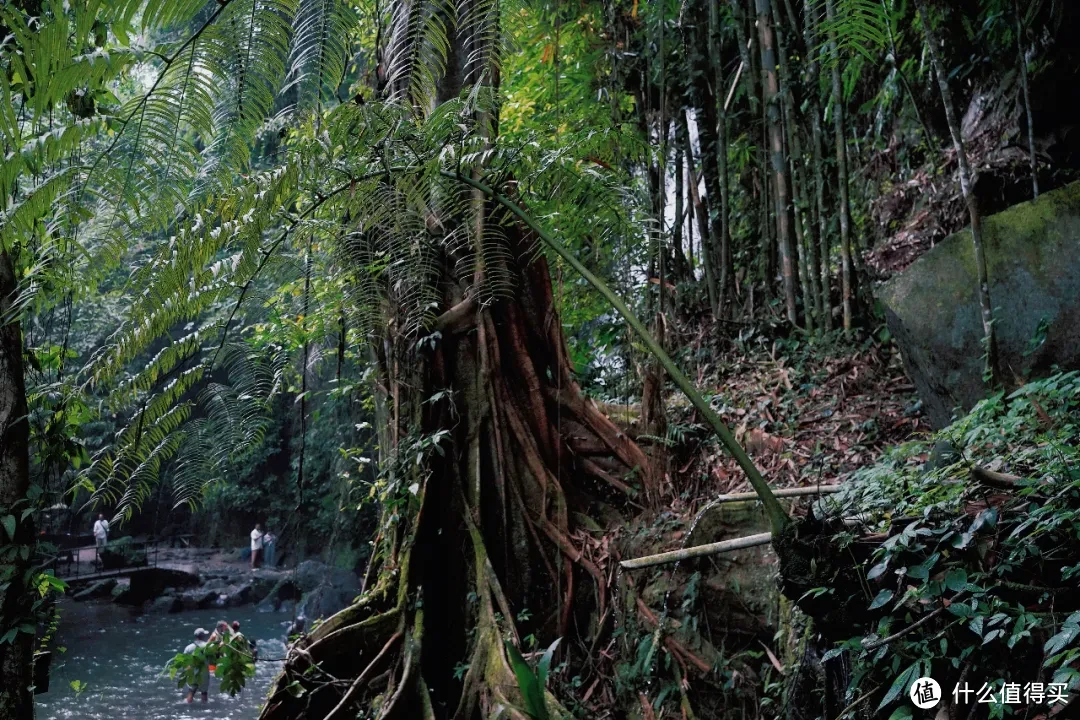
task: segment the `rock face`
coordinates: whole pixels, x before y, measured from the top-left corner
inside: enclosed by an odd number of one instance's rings
[[[1048,374],[1055,365],[1064,370],[1080,368],[1080,254],[1080,182],[1072,184],[983,220],[984,237],[1002,380],[1008,384]],[[885,307],[888,325],[901,350],[907,371],[918,391],[931,422],[937,427],[948,425],[956,409],[967,411],[988,394],[983,379],[982,330],[976,284],[976,274],[970,230],[946,238],[902,273],[880,287],[876,295]]]

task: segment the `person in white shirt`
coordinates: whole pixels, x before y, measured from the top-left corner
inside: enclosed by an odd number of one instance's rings
[[[265,534],[262,529],[261,523],[257,523],[250,535],[251,539],[251,569],[252,571],[261,565],[264,544],[265,538]]]
[[[209,669],[205,663],[205,659],[200,659],[195,682],[189,686],[186,702],[189,703],[193,702],[195,693],[199,692],[201,696],[201,701],[205,703],[208,699],[209,675]],[[205,629],[200,628],[195,631],[195,642],[190,644],[185,648],[184,653],[191,656],[198,650],[207,646],[210,635]]]
[[[93,527],[93,533],[96,545],[99,551],[106,546],[109,528],[109,524],[103,513],[99,513],[98,518]]]

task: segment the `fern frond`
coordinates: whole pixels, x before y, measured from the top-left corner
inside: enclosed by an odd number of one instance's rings
[[[322,106],[324,102],[336,99],[336,93],[344,77],[351,52],[352,42],[359,25],[359,17],[352,5],[336,0],[304,0],[296,14],[288,75],[281,94],[295,87],[298,93],[297,108],[302,114]]]
[[[828,18],[825,13],[825,0],[814,0],[810,10],[817,13],[821,38],[827,38],[835,34],[838,52],[859,55],[872,62],[878,62],[888,46],[888,27],[889,19],[885,6],[878,0],[834,0],[834,17]],[[826,63],[838,60],[823,51],[824,41],[818,50]]]

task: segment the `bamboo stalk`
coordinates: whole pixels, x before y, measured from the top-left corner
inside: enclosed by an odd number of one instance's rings
[[[796,497],[819,494],[828,494],[835,493],[840,491],[840,485],[823,486],[800,488],[786,488],[773,490],[773,495],[777,497]],[[753,492],[720,495],[710,503],[715,504],[755,500],[759,497]]]
[[[678,562],[693,558],[705,557],[768,544],[772,542],[773,533],[762,533],[753,535],[712,543],[669,551],[662,553],[621,561],[620,568],[631,570]],[[841,520],[846,527],[857,527],[864,518],[852,517]],[[751,500],[757,496],[749,493],[736,496],[726,496],[742,498],[747,495]],[[725,495],[718,498],[721,502]],[[785,491],[776,491],[777,495]]]
[[[731,87],[726,97],[723,108],[726,112],[729,109],[735,90],[742,73],[745,66],[741,61],[733,80],[731,84]]]
[[[654,555],[623,561],[619,565],[624,569],[632,570],[681,561],[686,559],[709,556],[747,548],[770,544],[772,540],[772,533],[762,533],[735,539],[675,550]]]

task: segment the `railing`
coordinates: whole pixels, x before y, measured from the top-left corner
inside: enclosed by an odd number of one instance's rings
[[[168,537],[118,544],[116,542],[60,549],[53,557],[49,564],[59,578],[69,582],[84,579],[101,578],[125,574],[138,569],[158,567],[160,548],[165,547],[173,548],[191,537],[190,535],[177,535]]]

